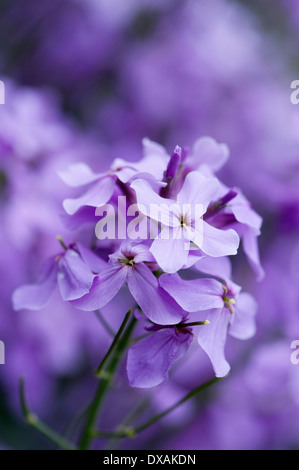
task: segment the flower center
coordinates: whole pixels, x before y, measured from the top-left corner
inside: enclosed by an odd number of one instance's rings
[[[125,255],[125,257],[123,258],[118,258],[119,261],[123,264],[127,266],[133,266],[131,267],[135,266],[134,255]]]
[[[224,294],[222,297],[225,307],[227,307],[230,311],[231,314],[235,313],[234,312],[235,299],[233,297],[229,297],[228,295],[228,291],[227,287],[223,285],[224,293]]]
[[[180,216],[179,221],[180,227],[184,227],[185,228],[190,227],[191,223],[190,216],[189,218],[188,214],[183,214],[183,212]]]
[[[182,228],[185,224],[185,219],[183,213],[180,217],[180,225]]]

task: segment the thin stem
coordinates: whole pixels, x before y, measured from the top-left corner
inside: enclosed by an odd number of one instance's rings
[[[116,433],[120,432],[124,432],[128,435],[129,434],[133,424],[143,413],[147,408],[150,402],[149,397],[143,399],[131,410],[129,412],[121,423],[116,427],[115,431]],[[117,439],[112,438],[108,440],[103,450],[116,450],[123,438]],[[132,437],[134,437],[134,433],[133,435]]]
[[[198,387],[189,393],[184,397],[176,403],[164,411],[155,416],[136,428],[128,428],[123,431],[111,433],[103,431],[95,431],[95,437],[102,438],[123,438],[127,437],[132,438],[152,425],[173,411],[187,401],[211,386],[224,378],[217,378],[217,377],[213,379]]]
[[[94,312],[96,316],[103,326],[107,332],[108,334],[114,338],[116,333],[115,332],[108,323],[105,319],[100,311],[101,310],[95,310],[95,312]]]
[[[87,411],[86,407],[85,405],[83,409],[83,406],[80,411],[77,413],[75,415],[69,422],[66,427],[63,433],[63,435],[67,438],[71,440],[74,436],[79,427],[85,418]]]
[[[183,404],[187,401],[203,391],[219,381],[223,379],[221,378],[217,378],[217,377],[213,379],[198,387],[189,393],[175,404],[170,407],[164,411],[147,421],[143,424],[135,429],[135,433],[137,434],[147,428],[167,415]]]
[[[33,427],[61,448],[65,450],[75,450],[77,447],[65,438],[57,433],[47,425],[41,421],[39,419],[35,414],[31,413],[28,407],[25,394],[25,382],[24,378],[20,378],[20,398],[22,410],[26,421],[29,425]]]
[[[86,450],[89,448],[94,436],[94,426],[97,420],[98,414],[104,398],[108,389],[109,389],[111,383],[118,365],[128,344],[131,335],[137,321],[133,315],[130,322],[124,332],[123,336],[118,335],[119,341],[113,343],[114,346],[109,355],[109,361],[105,371],[101,371],[101,379],[93,401],[89,410],[89,414],[87,424],[81,439],[79,447],[82,450]],[[125,319],[121,327],[122,332],[124,328],[123,325],[126,324],[132,310],[130,310],[127,314]]]
[[[132,309],[127,312],[127,313],[116,335],[115,336],[113,341],[108,351],[101,362],[97,369],[96,368],[95,374],[96,376],[101,377],[102,372],[106,364],[114,350],[126,326],[132,311]]]

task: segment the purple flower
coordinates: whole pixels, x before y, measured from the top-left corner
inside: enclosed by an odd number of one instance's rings
[[[136,191],[138,207],[142,213],[163,224],[162,231],[155,239],[151,247],[151,251],[159,265],[166,272],[173,273],[182,268],[187,262],[191,241],[206,254],[213,257],[232,255],[236,254],[240,239],[234,230],[219,230],[202,219],[210,203],[218,192],[218,181],[214,178],[209,179],[205,177],[198,171],[193,171],[186,176],[184,184],[177,196],[177,200],[162,198],[154,191],[146,181],[139,179],[132,182],[131,187]]]
[[[91,311],[101,308],[113,299],[123,285],[127,282],[129,290],[137,303],[149,319],[154,322],[161,325],[175,324],[181,321],[185,313],[179,305],[160,287],[157,279],[148,266],[156,262],[155,261],[147,246],[140,244],[124,243],[118,251],[108,257],[110,258],[105,269],[95,278],[92,286],[87,295],[73,302],[73,305],[82,310]]]
[[[79,243],[73,243],[63,252],[52,258],[48,259],[42,271],[37,284],[27,285],[22,286],[15,290],[13,297],[13,304],[15,310],[27,309],[32,310],[39,310],[46,306],[52,295],[58,282],[61,295],[64,301],[70,301],[84,296],[90,289],[96,274],[102,269],[105,263],[91,251]]]
[[[207,220],[213,225],[219,228],[233,228],[239,235],[242,240],[242,245],[245,253],[252,268],[255,273],[258,280],[262,280],[264,276],[264,271],[261,265],[257,239],[261,232],[262,219],[252,208],[249,202],[240,191],[229,190],[225,185],[221,184],[217,201],[212,203],[205,215],[205,220]]]
[[[116,175],[112,173],[93,173],[91,169],[84,163],[74,163],[67,170],[59,172],[59,175],[65,183],[72,187],[89,186],[82,196],[75,199],[68,199],[64,200],[63,205],[65,210],[69,215],[73,215],[81,208],[85,206],[97,207],[108,202],[112,196],[114,191],[117,179]]]
[[[181,149],[181,147],[177,146],[169,159],[164,179],[168,184],[167,188],[163,189],[161,195],[170,198],[177,194],[181,189],[187,174],[192,171],[198,170],[204,173],[208,172],[209,175],[219,170],[227,161],[229,154],[229,150],[226,144],[221,144],[211,137],[203,137],[196,140],[191,150],[188,148]],[[166,151],[163,147],[159,146],[161,155],[167,155]],[[160,144],[151,142],[153,149]],[[151,152],[151,156],[155,155],[156,152]]]
[[[235,199],[228,205],[228,210],[231,210],[237,222],[237,223],[234,227],[242,239],[242,243],[243,249],[253,270],[255,273],[258,280],[262,280],[265,274],[261,265],[259,252],[257,238],[261,233],[262,219],[252,208],[250,204],[244,196],[240,192]]]
[[[203,167],[207,166],[211,171],[215,172],[221,169],[223,165],[227,162],[229,155],[229,150],[226,144],[220,144],[214,139],[210,137],[200,137],[194,144],[191,152],[187,159],[186,158],[185,164],[188,168],[189,165],[192,169],[202,171]]]
[[[156,386],[160,384],[167,378],[169,370],[173,363],[178,360],[186,354],[191,344],[193,338],[192,331],[187,328],[170,327],[166,328],[162,328],[148,337],[140,341],[135,345],[131,347],[128,353],[127,366],[127,371],[129,382],[132,387],[144,388],[148,388]]]
[[[227,333],[235,337],[243,340],[251,338],[255,333],[255,323],[254,318],[257,310],[257,306],[255,301],[251,295],[247,293],[240,293],[241,289],[239,286],[230,281],[226,280],[224,284],[218,281],[211,279],[199,279],[186,281],[181,279],[177,274],[163,274],[159,280],[160,284],[177,302],[183,309],[189,312],[194,312],[205,311],[206,318],[210,323],[207,327],[200,329],[198,336],[198,343],[207,354],[211,360],[216,376],[221,377],[227,375],[230,369],[229,365],[225,358],[224,350],[226,341]]]
[[[118,181],[125,184],[137,177],[145,179],[154,189],[158,190],[166,184],[162,183],[163,173],[167,159],[167,155],[162,146],[143,138],[144,157],[139,163],[133,163],[120,159],[114,160],[110,171],[103,173],[95,173],[84,163],[75,163],[71,165],[65,170],[59,172],[60,178],[68,185],[72,187],[87,187],[86,191],[79,197],[75,199],[67,199],[63,201],[63,206],[68,215],[73,215],[79,211],[83,207],[88,206],[96,208],[105,204],[110,200],[114,193]]]

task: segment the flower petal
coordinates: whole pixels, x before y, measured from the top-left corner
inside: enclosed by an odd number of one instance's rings
[[[198,342],[199,344],[209,357],[212,363],[213,368],[217,377],[222,377],[228,374],[230,367],[225,358],[224,350],[226,341],[228,325],[230,320],[230,314],[226,308],[221,309],[214,309],[208,314],[207,319],[211,324],[201,327],[198,336]]]
[[[93,283],[94,275],[89,267],[77,252],[72,249],[68,249],[64,256],[61,257],[58,262],[58,283],[63,300],[68,301],[78,299],[88,293]]]
[[[57,282],[57,264],[53,258],[50,258],[46,263],[42,271],[41,275],[37,284],[29,285],[25,285],[20,287],[14,291],[12,299],[13,301],[13,306],[15,310],[27,309],[30,310],[39,310],[46,306],[52,295],[56,286]]]
[[[198,247],[206,254],[213,257],[220,257],[224,256],[235,255],[237,252],[239,244],[239,237],[237,233],[232,229],[226,230],[221,230],[216,228],[204,221],[203,222],[203,236],[199,234],[200,241],[202,245]],[[194,241],[196,244],[196,239]]]
[[[211,275],[224,280],[227,280],[231,278],[232,269],[231,268],[231,263],[228,257],[222,257],[214,258],[206,256],[196,262],[194,266],[197,270],[203,273]]]
[[[202,208],[198,210],[196,215],[200,217],[202,215],[206,212],[207,208],[210,203],[216,196],[219,189],[219,184],[217,179],[215,178],[208,179],[198,171],[193,171],[188,173],[186,177],[182,188],[179,193],[177,197],[177,201],[181,204],[186,204],[202,206]]]
[[[92,171],[89,166],[82,162],[78,162],[70,165],[64,170],[58,172],[59,177],[69,186],[74,187],[79,187],[84,185],[89,184],[98,180],[104,176],[104,174],[97,174]]]
[[[166,290],[176,301],[182,308],[188,312],[194,312],[216,308],[222,308],[224,305],[222,298],[224,292],[221,283],[213,279],[203,279],[189,280],[187,281],[182,279],[176,274],[164,274],[159,278],[159,282],[162,288]]]
[[[119,263],[109,262],[106,269],[98,276],[94,279],[92,287],[86,295],[77,300],[70,302],[77,308],[86,311],[91,311],[96,310],[106,305],[109,301],[113,299],[123,285],[126,279],[126,269],[121,267]]]
[[[193,335],[183,330],[177,330],[174,328],[165,328],[140,341],[128,351],[127,370],[129,382],[132,387],[147,388],[153,387],[159,385],[167,378],[169,370],[173,363],[182,357],[186,354],[191,343]]]
[[[192,158],[197,165],[199,167],[204,164],[208,165],[213,171],[219,170],[226,162],[229,156],[229,150],[226,144],[219,144],[215,139],[208,137],[202,137],[196,141],[193,147],[192,152]]]
[[[151,252],[149,247],[143,243],[133,243],[127,241],[123,243],[118,251],[109,257],[116,259],[120,258],[134,256],[134,263],[148,262],[152,263],[156,261],[155,260]]]
[[[157,143],[145,137],[142,141],[144,158],[139,162],[137,164],[137,169],[142,172],[148,172],[152,174],[156,179],[161,180],[163,179],[163,174],[168,162],[169,157],[164,147]]]
[[[257,237],[254,231],[251,227],[243,227],[242,234],[242,243],[243,249],[247,257],[249,263],[255,274],[258,281],[260,281],[264,278],[265,274],[264,270],[261,264],[258,246],[258,242]]]
[[[262,224],[262,217],[253,210],[250,204],[240,192],[234,199],[232,203],[229,205],[229,209],[231,209],[237,221],[241,223],[251,227],[254,231],[256,235],[259,235]]]
[[[82,244],[78,242],[74,244],[75,248],[80,254],[81,257],[88,266],[93,273],[97,273],[97,274],[104,270],[106,268],[107,264],[103,259],[98,256],[91,250]]]
[[[128,286],[131,293],[140,307],[148,318],[155,323],[161,325],[170,325],[179,323],[182,320],[186,313],[182,309],[169,295],[169,294],[160,287],[157,279],[148,267],[144,263],[139,263],[133,268],[128,268]]]
[[[135,190],[137,199],[137,203],[140,211],[145,215],[152,218],[157,221],[161,222],[166,226],[172,225],[172,221],[173,217],[171,211],[171,206],[177,205],[176,202],[170,199],[166,199],[159,196],[154,190],[148,182],[142,179],[136,179],[131,183],[131,187]]]
[[[95,211],[94,207],[88,206],[82,206],[74,215],[70,215],[64,212],[60,215],[62,222],[67,229],[73,231],[80,229],[86,225],[91,225],[95,226],[100,218],[95,215]]]
[[[181,228],[171,229],[164,228],[159,236],[154,240],[150,249],[160,267],[164,271],[168,273],[175,273],[184,266],[187,262],[189,250],[187,248],[190,244],[189,240],[185,240],[183,236],[183,231]],[[169,231],[166,237],[167,229]]]
[[[93,184],[89,188],[83,195],[78,198],[74,199],[67,199],[63,201],[63,206],[66,212],[70,215],[75,214],[81,207],[85,206],[98,207],[108,202],[112,196],[114,191],[115,185],[115,177],[107,176]]]
[[[143,172],[140,171],[136,169],[126,166],[114,172],[120,181],[126,184],[127,183],[131,182],[136,179],[141,179],[147,181],[154,190],[158,192],[161,188],[167,186],[167,183],[157,180],[151,173]]]
[[[232,321],[229,328],[229,334],[234,337],[243,340],[249,339],[255,335],[256,329],[255,316],[257,312],[257,304],[254,298],[250,294],[246,293],[241,293],[238,297]]]

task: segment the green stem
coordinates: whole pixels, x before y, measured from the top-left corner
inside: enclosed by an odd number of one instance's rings
[[[22,410],[26,421],[29,425],[33,427],[61,448],[65,450],[75,450],[77,447],[65,438],[57,433],[47,425],[41,421],[39,419],[35,414],[31,413],[28,407],[25,395],[25,382],[24,378],[20,378],[20,397]]]
[[[126,433],[126,435],[130,434],[130,431],[134,422],[141,416],[148,407],[150,402],[149,397],[143,399],[131,410],[129,412],[122,422],[115,428],[115,433],[122,432]],[[116,450],[120,444],[123,438],[117,439],[109,439],[108,435],[108,439],[103,450]]]
[[[147,421],[143,424],[135,429],[135,433],[137,434],[141,432],[170,413],[183,404],[187,401],[203,391],[219,381],[223,379],[221,378],[217,378],[217,377],[213,379],[198,387],[189,393],[175,404],[170,407],[164,411]]]
[[[97,369],[96,368],[95,374],[97,377],[101,377],[102,372],[105,366],[116,347],[123,332],[126,326],[132,311],[133,310],[129,310],[126,315],[117,333],[114,338],[114,339],[108,351],[101,362]]]
[[[95,313],[96,316],[102,325],[110,336],[115,337],[115,333],[113,329],[110,326],[101,313],[100,310],[96,310]]]
[[[111,432],[99,431],[95,432],[94,436],[100,438],[123,438],[127,437],[132,438],[152,425],[173,411],[187,401],[211,386],[221,380],[223,378],[215,378],[198,387],[186,395],[180,400],[176,403],[164,411],[155,416],[136,428],[128,428],[123,431],[119,432]]]
[[[118,334],[118,341],[113,341],[112,345],[104,359],[106,363],[110,359],[104,372],[100,366],[97,370],[101,369],[101,379],[93,401],[89,410],[87,424],[80,442],[79,447],[82,450],[86,450],[89,448],[94,436],[94,426],[96,422],[101,405],[114,376],[114,374],[126,348],[136,323],[135,317],[133,316],[122,337],[120,337],[124,329],[132,310],[130,310],[127,314],[123,323]],[[109,358],[106,359],[108,355],[109,352]]]

